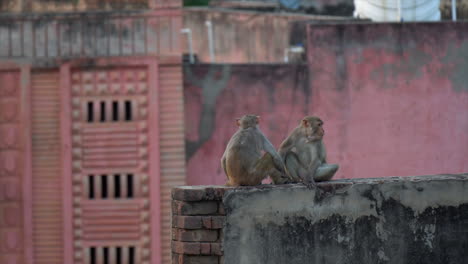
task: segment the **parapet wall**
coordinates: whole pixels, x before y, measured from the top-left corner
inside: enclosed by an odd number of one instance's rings
[[[301,185],[265,185],[254,187],[231,188],[222,186],[186,186],[173,189],[173,263],[223,263],[227,264],[290,263],[378,263],[467,263],[468,255],[468,174],[446,175],[339,180],[320,183],[318,190],[310,190]]]

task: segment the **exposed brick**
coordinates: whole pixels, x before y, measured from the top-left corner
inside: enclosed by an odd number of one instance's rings
[[[190,202],[177,201],[173,201],[172,206],[173,214],[176,215],[206,215],[215,214],[218,210],[218,203],[215,201]]]
[[[210,229],[212,228],[212,217],[210,216],[206,216],[208,217],[204,217],[203,216],[202,221],[203,228]]]
[[[211,243],[211,254],[214,255],[222,256],[223,254],[222,244],[220,243]]]
[[[182,263],[182,259],[180,255],[175,253],[172,253],[172,264],[180,264]]]
[[[220,229],[224,227],[225,220],[225,216],[212,216],[211,219],[211,224],[212,224],[211,228],[214,229]]]
[[[191,230],[179,229],[173,228],[173,240],[181,241],[194,242],[212,242],[217,241],[218,237],[218,231],[216,230],[198,229],[200,230]]]
[[[180,254],[197,255],[201,254],[200,253],[200,243],[196,242],[186,242],[172,241],[172,246],[171,244],[172,250],[172,252]]]
[[[176,228],[172,228],[171,232],[171,236],[172,240],[178,240],[178,229]]]
[[[218,213],[219,215],[223,215],[227,214],[225,212],[225,208],[222,202],[220,202],[218,206],[219,207],[218,209]]]
[[[226,189],[232,188],[233,187],[219,186],[185,186],[181,187],[177,187],[172,189],[172,197],[174,200],[185,201],[209,201],[218,200],[216,201],[222,200]]]
[[[198,229],[202,228],[202,217],[200,216],[180,216],[177,215],[173,216],[172,226],[177,228],[192,229]]]
[[[210,243],[200,243],[201,253],[201,255],[211,255],[211,247]]]
[[[180,263],[183,264],[218,264],[219,262],[219,257],[217,256],[191,256],[183,255]]]

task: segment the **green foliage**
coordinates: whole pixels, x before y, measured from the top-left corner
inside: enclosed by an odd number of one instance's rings
[[[210,0],[184,0],[184,6],[207,6],[209,4]]]

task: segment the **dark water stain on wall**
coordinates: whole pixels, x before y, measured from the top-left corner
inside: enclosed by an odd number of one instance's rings
[[[198,141],[186,140],[186,159],[189,160],[192,156],[206,141],[210,139],[215,128],[215,122],[216,104],[218,96],[225,88],[231,76],[231,65],[209,65],[201,66],[200,68],[191,66],[188,64],[184,64],[184,77],[186,81],[202,89],[202,109],[200,115],[200,120],[198,126]],[[199,75],[199,70],[203,68],[207,69],[207,73],[204,75]]]
[[[468,66],[468,41],[463,41],[460,45],[452,44],[451,43],[447,49],[447,52],[442,62],[451,66],[451,71],[447,72],[451,81],[454,91],[459,92],[468,92],[468,76],[467,72]]]

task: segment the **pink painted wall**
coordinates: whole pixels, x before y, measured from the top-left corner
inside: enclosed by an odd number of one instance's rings
[[[308,37],[308,66],[280,65],[211,65],[185,66],[185,76],[186,134],[189,184],[222,184],[226,179],[218,163],[227,142],[236,129],[234,119],[246,113],[254,113],[262,116],[261,129],[277,147],[304,115],[314,114],[324,118],[326,132],[325,141],[328,152],[329,162],[339,163],[341,167],[335,178],[353,178],[420,175],[442,173],[459,173],[468,171],[468,75],[464,74],[468,52],[467,23],[414,24],[388,24],[310,25]]]
[[[309,25],[308,60],[311,74],[310,89],[313,93],[311,111],[326,120],[327,135],[330,160],[341,164],[339,177],[353,178],[360,177],[424,175],[439,173],[459,173],[468,171],[468,76],[465,72],[468,47],[467,23],[413,23],[409,24],[359,24],[337,25]]]

